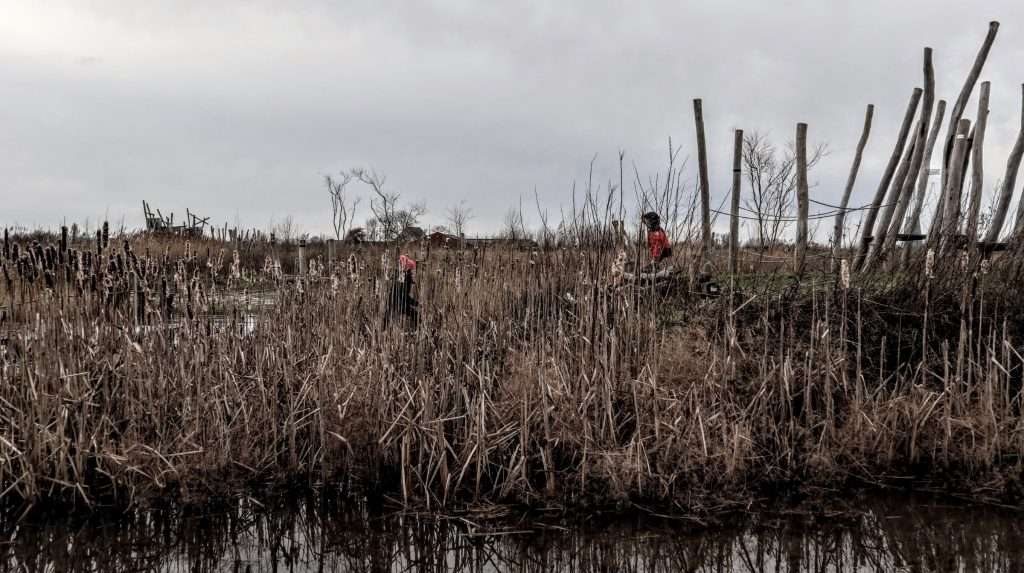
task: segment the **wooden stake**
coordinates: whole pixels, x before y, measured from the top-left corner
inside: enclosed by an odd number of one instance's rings
[[[699,183],[701,203],[702,230],[701,257],[702,263],[710,254],[712,245],[709,190],[707,156],[704,122],[702,108],[702,100],[698,98],[693,100],[698,152]]]
[[[807,168],[807,123],[798,123],[796,135],[796,163],[798,216],[796,232],[795,271],[798,276],[803,275],[805,265],[808,235],[808,224],[809,194]]]
[[[894,184],[893,193],[886,210],[874,243],[876,261],[882,261],[895,247],[896,238],[902,225],[911,201],[918,177],[922,176],[922,167],[924,160],[934,99],[935,87],[934,71],[932,63],[932,49],[926,46],[923,57],[924,93],[921,108],[921,112],[908,171],[901,177],[896,178],[899,184]],[[927,178],[927,169],[923,176]]]
[[[966,233],[970,252],[975,252],[977,248],[978,226],[978,219],[980,215],[981,200],[984,190],[983,150],[987,121],[990,92],[990,82],[986,81],[981,84],[980,88],[978,109],[971,151],[971,192]]]
[[[929,133],[918,181],[914,208],[904,229],[907,233],[919,232],[920,216],[923,210],[923,206],[931,173],[930,164],[941,126],[944,119],[947,102],[939,99],[935,112],[931,129]]]
[[[956,233],[959,227],[960,206],[961,198],[961,176],[966,149],[968,135],[970,131],[970,121],[962,118],[958,123],[956,135],[950,160],[951,170],[946,187],[941,232],[942,248],[943,252],[947,249],[952,238]]]
[[[944,148],[942,180],[943,189],[948,189],[948,180],[951,170],[959,168],[950,164],[951,157],[955,143],[955,130],[959,130],[959,122],[963,114],[974,87],[979,77],[999,28],[999,24],[996,20],[989,23],[989,30],[978,53],[952,110]]]
[[[742,159],[743,130],[737,129],[734,134],[734,154],[732,188],[730,222],[729,272],[733,277],[738,273],[739,227],[739,213],[741,189]]]
[[[1022,85],[1022,105],[1021,126],[1015,144],[1010,153],[1001,185],[1000,193],[991,223],[985,237],[985,242],[996,242],[1001,232],[1013,194],[1017,176],[1024,152],[1024,85]],[[1018,235],[1024,222],[1024,202],[1018,208],[1018,213],[1014,228],[1014,235]]]
[[[859,270],[867,253],[872,237],[873,230],[880,206],[885,196],[904,149],[923,90],[915,87],[897,137],[897,141],[862,224],[861,241],[853,266],[853,270]]]
[[[837,267],[838,250],[842,247],[846,211],[859,170],[863,154],[871,129],[874,108],[873,104],[868,104],[865,115],[864,122],[844,191],[835,220],[832,249],[833,261],[832,267],[834,271]]]

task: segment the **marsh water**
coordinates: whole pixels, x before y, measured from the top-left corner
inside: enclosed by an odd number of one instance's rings
[[[458,571],[667,572],[757,572],[1024,571],[1024,524],[1018,511],[927,498],[900,496],[850,498],[841,504],[780,504],[763,509],[735,512],[713,522],[652,516],[641,511],[570,518],[553,512],[522,513],[499,507],[487,507],[448,517],[397,511],[387,506],[320,494],[256,500],[239,499],[198,510],[160,509],[122,513],[96,512],[78,517],[55,513],[6,518],[0,531],[0,569],[7,571],[168,571],[280,572],[333,571],[370,572]]]

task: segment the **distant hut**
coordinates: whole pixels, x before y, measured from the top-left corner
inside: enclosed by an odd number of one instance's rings
[[[434,248],[456,248],[461,242],[461,238],[457,236],[441,231],[434,231],[427,236],[427,241],[430,246]]]

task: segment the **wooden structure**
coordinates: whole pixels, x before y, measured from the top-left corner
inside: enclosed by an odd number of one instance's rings
[[[209,221],[209,217],[203,218],[186,209],[186,219],[183,224],[175,225],[173,213],[167,217],[163,216],[159,209],[153,210],[144,199],[143,204],[147,232],[160,233],[169,233],[201,238]]]

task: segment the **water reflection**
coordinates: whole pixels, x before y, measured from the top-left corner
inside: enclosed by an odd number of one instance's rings
[[[574,525],[547,515],[484,520],[474,516],[452,519],[398,514],[321,496],[272,500],[261,505],[242,500],[203,513],[161,510],[83,518],[33,517],[18,523],[7,520],[0,543],[0,565],[7,571],[218,571],[483,572],[487,571],[640,572],[757,572],[1020,571],[1024,560],[1024,537],[1018,513],[988,508],[943,505],[930,501],[876,498],[859,500],[844,508],[757,512],[736,517],[729,526],[697,527],[691,523],[639,518],[612,520],[595,517]]]

